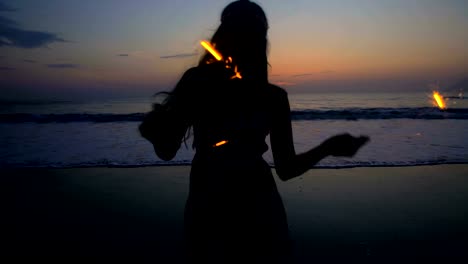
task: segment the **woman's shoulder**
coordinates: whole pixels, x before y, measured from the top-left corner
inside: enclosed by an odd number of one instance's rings
[[[276,85],[269,83],[268,85],[268,89],[271,93],[274,98],[287,98],[288,94],[285,89],[282,88]]]
[[[198,65],[200,66],[192,67],[185,71],[181,79],[190,81],[195,82],[211,82],[215,80],[224,73],[225,73],[225,68],[218,65]]]
[[[194,67],[187,69],[183,74],[178,83],[176,86],[175,91],[187,92],[187,90],[193,91],[192,87],[196,86],[197,88],[201,84],[206,82],[208,74],[206,72],[202,67]]]
[[[209,70],[211,70],[207,67],[201,66],[196,66],[188,69],[184,72],[181,78],[181,80],[184,80],[197,81],[205,79],[206,77],[210,75]]]
[[[200,76],[202,73],[200,67],[192,67],[185,71],[181,79],[192,80],[200,78]]]

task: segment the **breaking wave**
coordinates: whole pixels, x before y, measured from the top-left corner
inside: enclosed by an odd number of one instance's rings
[[[73,163],[37,163],[31,162],[2,164],[2,168],[8,168],[12,169],[17,168],[94,168],[98,167],[113,168],[130,168],[145,167],[168,166],[191,166],[191,160],[177,160],[168,162],[162,161],[134,163],[124,163],[112,161]],[[418,166],[425,166],[449,164],[468,164],[468,160],[446,160],[443,159],[439,160],[425,160],[392,162],[378,161],[357,161],[341,162],[337,164],[321,164],[314,166],[314,168],[323,169],[339,169],[365,167],[395,167]],[[270,163],[270,167],[274,168],[274,164]]]
[[[321,120],[367,120],[390,119],[426,119],[430,120],[441,119],[459,119],[463,120],[468,119],[468,108],[442,110],[432,107],[422,107],[418,108],[357,108],[335,109],[329,109],[325,110],[321,109],[293,110],[291,113],[292,120],[298,121]],[[117,114],[96,114],[80,113],[58,114],[39,114],[15,113],[13,114],[0,114],[0,123],[58,123],[89,122],[101,123],[110,122],[139,122],[143,120],[145,113]]]

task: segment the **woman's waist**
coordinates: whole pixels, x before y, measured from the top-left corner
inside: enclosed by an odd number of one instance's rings
[[[192,162],[192,167],[195,166],[217,168],[223,169],[223,170],[228,168],[238,170],[244,169],[251,170],[264,170],[269,167],[268,163],[263,159],[263,152],[257,151],[247,151],[227,150],[223,150],[197,149],[194,158]]]
[[[214,182],[218,187],[227,188],[233,187],[235,188],[239,187],[246,188],[256,186],[261,186],[270,185],[273,180],[273,177],[271,169],[267,162],[260,157],[254,158],[245,158],[230,159],[211,156],[203,156],[199,154],[196,154],[191,166],[191,184],[195,183],[199,187],[203,186],[205,187],[213,185]]]
[[[254,164],[240,164],[229,166],[222,166],[222,164],[213,164],[193,163],[190,178],[190,193],[210,197],[236,197],[241,194],[246,197],[263,196],[272,192],[277,192],[276,185],[270,168],[266,162],[261,162]]]
[[[264,141],[237,140],[235,139],[221,139],[219,140],[201,141],[195,142],[194,147],[195,145],[196,153],[200,156],[213,157],[231,159],[255,160],[262,159],[263,154],[268,150],[268,147]]]

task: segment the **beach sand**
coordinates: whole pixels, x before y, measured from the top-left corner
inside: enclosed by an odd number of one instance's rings
[[[468,257],[468,165],[439,165],[435,166],[335,169],[319,169],[311,170],[299,178],[286,182],[276,181],[287,211],[291,235],[294,245],[293,263],[308,263],[318,259],[395,259],[406,260],[410,257],[425,258],[444,257]],[[5,253],[22,257],[49,257],[63,259],[100,256],[108,259],[126,257],[160,263],[175,263],[184,261],[183,248],[183,210],[188,191],[190,166],[163,166],[138,168],[2,169],[2,185],[4,192],[13,198],[13,210],[5,215],[7,219],[12,219],[12,238],[7,238]]]

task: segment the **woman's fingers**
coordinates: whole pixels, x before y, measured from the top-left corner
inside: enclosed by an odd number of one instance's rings
[[[354,156],[360,148],[364,145],[369,141],[369,137],[365,136],[362,136],[358,137],[353,137],[352,140],[352,144],[349,155],[347,156]]]
[[[355,155],[360,148],[370,140],[367,136],[354,137],[347,133],[346,134],[342,134],[334,136],[325,141],[324,144],[326,145],[327,149],[332,156],[338,156],[351,157]]]

